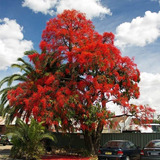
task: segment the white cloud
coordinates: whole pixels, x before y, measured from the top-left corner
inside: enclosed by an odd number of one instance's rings
[[[156,110],[155,115],[160,115],[160,74],[154,74],[145,72],[141,72],[141,77],[140,75],[141,80],[139,84],[140,90],[140,95],[139,99],[134,99],[130,100],[130,104],[131,103],[138,105],[148,105],[152,108]],[[106,106],[113,112],[115,112],[116,115],[118,115],[122,114],[123,110],[123,109],[118,106],[117,105],[112,103],[108,103]]]
[[[110,9],[107,8],[102,6],[100,3],[100,0],[66,0],[68,1],[64,0],[60,0],[60,1],[57,7],[57,12],[62,14],[63,10],[68,9],[75,9],[80,11],[81,12],[86,13],[86,16],[90,19],[92,19],[94,17],[104,16],[106,14],[111,15],[111,13]]]
[[[25,0],[22,2],[22,6],[25,7],[27,7],[34,11],[36,13],[40,12],[44,14],[48,14],[53,15],[54,13],[53,6],[54,8],[57,2],[57,0]]]
[[[25,51],[28,50],[32,49],[33,45],[31,41],[28,41],[22,38],[24,37],[22,32],[23,28],[18,24],[17,24],[16,20],[11,20],[7,18],[2,19],[4,20],[0,19],[0,65],[0,70],[5,69],[13,63],[15,63],[18,57],[22,57],[23,56]]]
[[[138,17],[132,20],[130,23],[128,22],[123,23],[118,26],[116,30],[116,38],[115,45],[119,47],[134,46],[140,46],[142,47],[153,42],[159,38],[160,36],[160,12],[156,13],[154,12],[146,11],[144,17]]]
[[[100,2],[100,0],[37,0],[24,0],[22,4],[23,7],[28,7],[34,11],[35,13],[40,12],[44,14],[48,14],[52,15],[55,13],[61,13],[66,9],[75,9],[80,11],[81,12],[86,13],[87,18],[92,19],[90,18],[97,17],[101,17],[105,15],[106,14],[110,15],[112,14],[109,8],[103,7]]]
[[[155,109],[156,109],[156,114],[159,115],[160,115],[160,75],[159,73],[155,74],[144,72],[142,72],[141,75],[141,80],[139,84],[140,90],[140,96],[138,100],[133,100],[132,102],[139,104],[143,104],[144,105],[148,104],[151,107]]]

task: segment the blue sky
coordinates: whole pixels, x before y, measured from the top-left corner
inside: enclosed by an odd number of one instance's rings
[[[160,114],[160,61],[160,0],[13,0],[0,0],[0,80],[6,76],[17,72],[17,70],[11,69],[10,65],[16,62],[17,57],[23,57],[23,53],[27,50],[34,49],[40,52],[39,47],[42,32],[46,25],[46,22],[51,18],[55,17],[58,13],[62,13],[64,9],[76,9],[82,12],[86,13],[87,18],[92,20],[96,30],[100,33],[107,32],[113,32],[115,35],[115,44],[121,51],[123,56],[134,57],[141,74],[140,90],[141,94],[139,100],[133,100],[132,102],[139,104],[149,105],[157,110],[156,115]],[[111,105],[113,110],[118,110],[113,106]]]

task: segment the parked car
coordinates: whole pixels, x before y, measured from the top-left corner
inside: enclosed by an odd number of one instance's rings
[[[153,140],[151,141],[141,150],[140,155],[140,159],[143,160],[160,160],[160,139],[156,139],[158,140]]]
[[[11,144],[7,136],[5,135],[0,135],[0,144],[7,145]]]
[[[126,140],[111,140],[109,141],[103,145],[104,146],[100,148],[98,156],[98,160],[129,160],[136,159],[138,160],[140,157],[140,151],[141,151],[140,147],[138,147],[130,141]]]

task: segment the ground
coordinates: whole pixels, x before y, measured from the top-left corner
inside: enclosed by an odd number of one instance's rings
[[[11,158],[9,158],[10,150],[12,146],[10,145],[5,145],[7,146],[0,145],[0,160],[11,160]]]
[[[67,155],[69,156],[63,155],[54,155],[50,154],[50,155],[45,156],[44,155],[43,160],[97,160],[97,157],[87,158],[75,156]],[[12,158],[9,158],[10,150],[12,146],[13,145],[5,145],[7,146],[0,145],[0,160],[12,160]]]

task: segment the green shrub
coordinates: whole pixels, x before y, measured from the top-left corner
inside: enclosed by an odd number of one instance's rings
[[[13,158],[22,158],[28,160],[40,159],[41,156],[44,155],[45,151],[44,143],[41,141],[43,140],[47,138],[47,139],[54,140],[54,139],[53,135],[47,132],[46,131],[44,126],[42,126],[43,122],[39,123],[36,120],[32,119],[30,125],[26,124],[26,123],[19,119],[17,121],[17,125],[6,135],[8,135],[12,136],[12,140],[13,146],[11,150],[11,155],[9,155]]]

